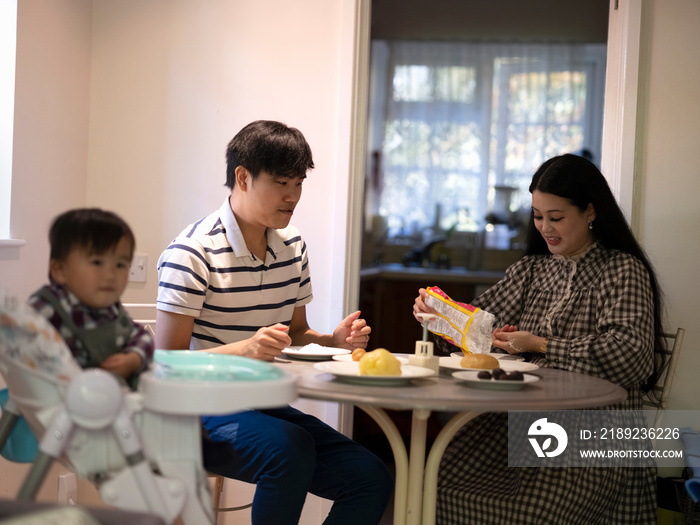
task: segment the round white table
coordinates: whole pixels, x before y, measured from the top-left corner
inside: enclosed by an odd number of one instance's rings
[[[516,410],[562,410],[602,407],[622,402],[626,397],[626,391],[619,386],[599,378],[555,369],[539,369],[530,373],[540,376],[541,380],[517,390],[491,390],[476,388],[451,376],[452,371],[442,369],[439,376],[412,380],[405,385],[381,386],[351,384],[314,368],[312,362],[297,360],[275,362],[286,371],[297,375],[297,388],[299,396],[311,399],[353,404],[367,413],[375,420],[385,434],[391,446],[396,466],[396,479],[394,513],[394,525],[434,525],[437,490],[437,474],[441,458],[449,442],[458,430],[475,417],[484,412]],[[426,461],[425,455],[428,417],[432,411],[458,412],[442,429],[431,447]],[[410,456],[396,426],[384,409],[412,410]]]

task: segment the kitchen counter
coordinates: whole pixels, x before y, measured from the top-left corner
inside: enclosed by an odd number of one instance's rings
[[[405,266],[397,263],[361,268],[360,279],[389,279],[425,283],[429,281],[438,281],[442,283],[464,283],[493,285],[504,276],[504,272],[484,270],[469,270],[465,267],[455,267],[447,269],[432,267]],[[425,284],[426,287],[432,284]]]

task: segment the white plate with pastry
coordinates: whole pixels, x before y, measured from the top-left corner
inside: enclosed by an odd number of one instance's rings
[[[352,361],[347,362],[341,361],[327,361],[316,363],[313,365],[317,370],[329,373],[333,375],[340,381],[357,384],[381,386],[385,386],[407,384],[413,379],[429,377],[435,375],[434,371],[427,368],[402,364],[401,369],[401,375],[361,375],[359,369],[359,363]]]
[[[523,372],[535,370],[539,368],[536,364],[520,361],[498,360],[498,367],[508,372],[517,370]],[[464,355],[459,356],[439,357],[439,363],[440,367],[455,370],[483,370],[486,368],[466,367],[461,366],[461,362]]]
[[[336,361],[347,362],[354,361],[352,355],[353,354],[338,354],[340,355],[335,355],[331,358]],[[409,364],[409,359],[406,354],[392,354],[403,364]]]
[[[286,348],[282,351],[285,356],[297,359],[308,360],[329,360],[338,355],[350,354],[352,352],[348,349],[330,347],[326,347],[313,343],[302,347],[296,346],[291,346]]]
[[[512,354],[498,353],[490,352],[492,353],[486,354],[492,356],[500,361],[524,361],[524,357],[516,354]],[[453,352],[449,355],[452,357],[459,357],[461,358],[464,354],[461,352]]]
[[[519,390],[524,388],[528,385],[536,382],[540,380],[539,376],[527,373],[522,374],[523,380],[495,379],[482,379],[477,377],[479,372],[475,371],[464,370],[452,373],[453,377],[474,387],[498,390]]]

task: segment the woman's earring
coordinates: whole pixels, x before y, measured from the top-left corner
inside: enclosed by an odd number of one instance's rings
[[[589,222],[588,227],[589,230],[593,230],[593,222],[591,222],[593,221]]]

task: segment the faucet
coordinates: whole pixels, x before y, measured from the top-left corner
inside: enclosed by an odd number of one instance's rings
[[[442,237],[435,237],[425,245],[423,247],[421,251],[421,266],[426,267],[430,266],[433,261],[431,261],[431,252],[434,246],[438,244],[446,242],[446,238]]]

